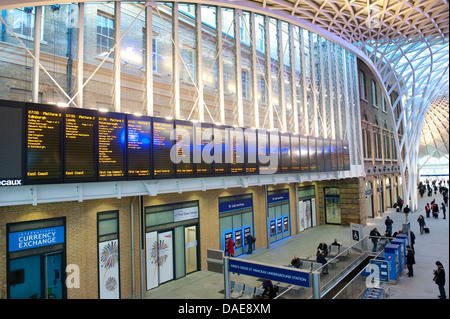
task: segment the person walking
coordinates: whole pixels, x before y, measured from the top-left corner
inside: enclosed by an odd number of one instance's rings
[[[373,245],[372,253],[373,251],[374,253],[377,249],[377,247],[378,241],[381,236],[382,235],[378,232],[377,228],[374,228],[370,233],[369,235],[372,241]]]
[[[423,215],[419,215],[418,220],[417,218],[418,225],[419,223],[420,234],[423,234],[424,228],[426,224]]]
[[[412,250],[410,245],[406,245],[407,254],[406,259],[406,263],[408,270],[408,277],[413,277],[414,275],[413,270],[413,266],[415,263],[414,251]]]
[[[443,213],[443,219],[446,219],[446,208],[444,203],[441,204],[441,209]]]
[[[441,262],[440,261],[436,261],[436,263],[437,269],[433,271],[434,277],[433,279],[437,285],[438,285],[440,294],[438,297],[441,299],[446,299],[446,295],[444,285],[445,287],[445,273],[444,268]]]
[[[428,202],[425,207],[426,217],[429,218],[430,216],[430,206]]]
[[[389,218],[391,217],[387,216],[385,221],[386,229],[387,230],[391,233],[392,233],[392,228],[393,220]]]
[[[408,220],[408,216],[410,212],[409,204],[408,206],[407,204],[403,210],[403,213],[405,213],[405,218],[407,222]]]

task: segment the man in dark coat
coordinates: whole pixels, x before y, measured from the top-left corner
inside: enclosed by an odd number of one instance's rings
[[[413,265],[415,264],[415,260],[414,253],[410,246],[411,245],[406,245],[407,253],[406,259],[406,263],[408,270],[408,277],[412,277],[414,276],[413,271]]]
[[[438,286],[439,288],[440,294],[438,297],[441,299],[446,299],[446,295],[444,285],[445,287],[445,272],[442,264],[440,261],[436,261],[436,263],[435,263],[438,268],[435,270],[434,271],[434,275],[435,275],[434,279],[433,279]]]

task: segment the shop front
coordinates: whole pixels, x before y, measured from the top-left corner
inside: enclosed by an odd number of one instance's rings
[[[341,224],[342,222],[341,218],[340,205],[340,200],[339,189],[334,187],[324,187],[325,209],[325,219],[327,224]]]
[[[146,260],[146,274],[147,290],[157,287],[162,284],[172,280],[181,278],[192,272],[199,270],[199,207],[198,200],[173,204],[145,207],[145,232]]]
[[[220,240],[221,247],[225,252],[229,240],[232,239],[235,245],[235,257],[247,253],[249,244],[247,241],[248,234],[254,237],[253,204],[253,194],[244,194],[235,196],[219,197],[219,218]]]
[[[300,232],[308,228],[316,226],[316,213],[315,190],[315,186],[307,186],[305,187],[298,187],[298,223]]]
[[[58,218],[56,219],[47,219],[28,222],[24,222],[7,224],[7,293],[9,299],[66,299],[65,276],[65,218]]]
[[[366,215],[367,217],[374,218],[374,209],[373,190],[373,183],[369,181],[368,180],[365,184],[365,199]]]

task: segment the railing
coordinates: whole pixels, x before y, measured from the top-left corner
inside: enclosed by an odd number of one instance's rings
[[[338,284],[352,270],[369,256],[376,256],[382,252],[385,245],[389,242],[392,237],[380,237],[378,243],[376,251],[372,252],[373,245],[370,237],[366,236],[361,240],[351,246],[340,251],[338,255],[331,259],[324,265],[316,269],[312,269],[311,272],[315,273],[319,273],[319,288],[321,297]],[[309,299],[313,298],[314,294],[313,288],[300,288],[296,286],[289,286],[278,294],[277,298],[286,298]],[[365,289],[365,284],[363,281],[364,287]]]
[[[334,295],[332,299],[360,299],[364,293],[367,287],[367,281],[366,283],[367,277],[364,275],[367,274],[366,267],[355,276],[338,292]],[[389,298],[389,293],[390,289],[388,284],[384,284],[383,291],[384,289],[383,298]],[[378,255],[374,256],[374,259],[377,259],[385,254],[382,250]],[[383,259],[385,258],[380,258]]]

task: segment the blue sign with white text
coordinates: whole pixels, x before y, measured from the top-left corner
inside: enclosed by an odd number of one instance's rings
[[[34,248],[51,245],[57,244],[64,243],[64,226],[59,226],[55,227],[32,230],[9,233],[9,252],[11,252]]]
[[[219,203],[219,213],[222,213],[237,210],[243,209],[250,208],[253,206],[252,202],[252,198],[247,198],[245,199],[244,199],[232,201],[227,202]]]
[[[229,271],[240,274],[267,279],[304,287],[310,287],[310,273],[305,271],[300,270],[295,268],[289,268],[270,266],[258,263],[236,259],[231,257],[229,260]]]
[[[287,201],[289,200],[289,192],[284,192],[286,193],[272,194],[267,196],[267,199],[269,204],[278,202]]]

